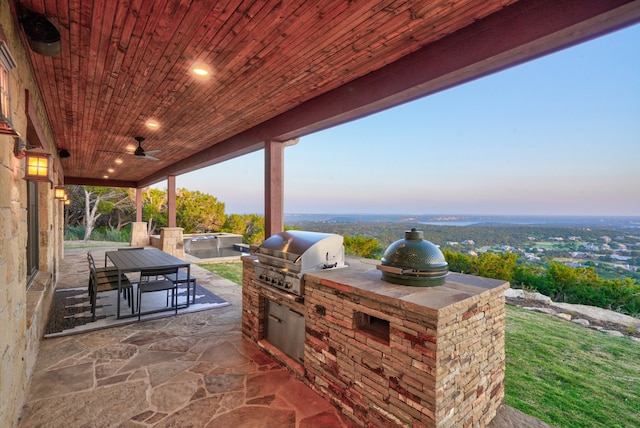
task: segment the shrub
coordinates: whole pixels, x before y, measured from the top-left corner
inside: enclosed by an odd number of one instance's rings
[[[73,240],[83,240],[84,238],[85,227],[81,225],[76,227],[71,226],[67,226],[65,229],[64,234],[64,240],[72,241]]]
[[[119,231],[115,229],[110,228],[105,231],[105,240],[109,241],[120,242],[130,242],[130,228],[124,228]]]

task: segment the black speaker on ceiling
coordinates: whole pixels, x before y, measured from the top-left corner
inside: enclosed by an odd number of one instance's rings
[[[21,22],[29,43],[31,50],[44,56],[53,56],[60,52],[61,49],[60,34],[56,27],[43,15],[25,10],[26,14],[22,17]]]

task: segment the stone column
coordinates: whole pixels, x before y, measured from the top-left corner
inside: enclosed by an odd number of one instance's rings
[[[145,246],[149,246],[149,237],[147,231],[147,222],[143,222],[133,222],[131,230],[130,244],[132,247]]]
[[[183,236],[183,228],[177,227],[165,227],[161,229],[160,240],[160,249],[172,255],[181,259],[185,259],[184,245]]]

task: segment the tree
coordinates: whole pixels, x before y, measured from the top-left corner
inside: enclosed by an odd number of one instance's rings
[[[226,220],[225,208],[225,204],[219,201],[213,196],[197,191],[190,191],[186,189],[179,189],[176,194],[176,221],[177,225],[183,228],[185,233],[199,233],[213,231],[220,231]]]
[[[517,255],[513,253],[490,253],[481,253],[476,260],[477,260],[477,275],[501,280],[510,281],[513,279],[517,261]]]
[[[83,222],[84,216],[85,203],[84,198],[85,198],[83,186],[75,185],[67,185],[65,189],[69,198],[70,204],[65,206],[65,227],[75,227],[79,225]]]
[[[569,301],[568,297],[583,294],[585,288],[591,287],[597,284],[598,279],[593,268],[574,268],[561,263],[551,262],[547,270],[547,276],[551,285],[554,296],[551,298],[555,301]]]
[[[117,201],[113,206],[113,208],[107,219],[107,224],[111,230],[112,229],[119,231],[125,226],[131,223],[135,218],[135,212],[136,208],[135,201],[135,190],[128,188],[117,188],[113,190],[117,193],[116,197]]]
[[[244,216],[240,214],[230,214],[227,218],[223,226],[222,231],[230,233],[243,235],[246,233],[247,225]]]
[[[168,225],[167,218],[167,191],[151,188],[145,190],[143,193],[142,207],[143,213],[143,220],[148,222],[147,228],[150,235],[155,232],[156,227],[165,227]]]
[[[111,212],[120,201],[118,200],[119,192],[112,188],[106,187],[84,186],[85,201],[84,216],[85,233],[84,234],[84,241],[88,241],[98,218],[103,214]]]
[[[258,244],[264,241],[265,237],[265,224],[264,217],[257,214],[248,214],[244,215],[246,226],[246,231],[243,237],[243,242],[247,244]]]
[[[366,258],[378,258],[378,257],[382,250],[377,238],[358,236],[344,236],[344,244],[347,255],[353,255]]]
[[[265,240],[264,217],[257,214],[232,214],[228,216],[222,229],[224,232],[239,234],[243,236],[243,243],[250,244],[255,244],[260,243]]]
[[[449,249],[443,249],[442,251],[445,258],[448,264],[448,268],[450,271],[462,273],[466,274],[470,274],[474,273],[475,269],[475,261],[476,257],[466,254],[458,253],[453,251]]]

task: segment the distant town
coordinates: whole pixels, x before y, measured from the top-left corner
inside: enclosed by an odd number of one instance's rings
[[[441,247],[457,252],[475,255],[484,252],[508,252],[518,254],[521,260],[542,265],[553,260],[574,267],[593,267],[600,276],[607,278],[628,277],[640,281],[640,217],[599,217],[481,216],[459,216],[449,215],[429,216],[299,214],[285,216],[285,223],[303,229],[357,236],[373,237],[378,239],[382,248],[403,237],[403,231],[411,227],[422,229],[426,239]]]

